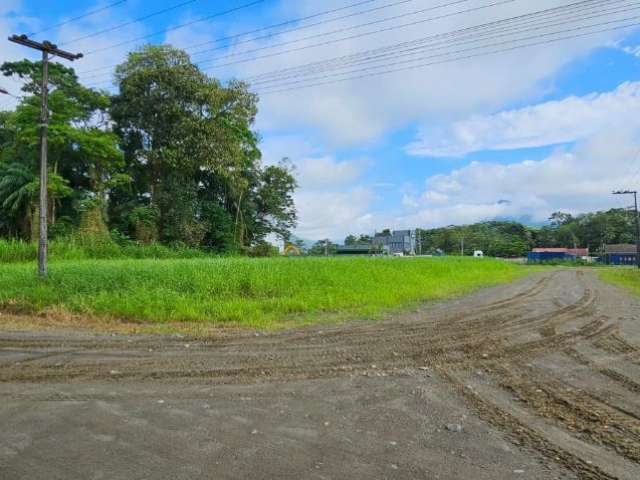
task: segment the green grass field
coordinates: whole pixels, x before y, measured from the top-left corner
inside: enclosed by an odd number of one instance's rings
[[[527,274],[528,269],[497,260],[461,258],[267,258],[263,259],[233,258],[57,261],[50,264],[50,277],[44,281],[36,279],[34,263],[0,264],[0,309],[23,312],[35,312],[52,309],[122,320],[157,323],[192,322],[264,328],[278,327],[355,318],[374,318],[389,311],[424,301],[440,300],[464,294],[481,287],[508,282]]]
[[[604,280],[627,289],[640,296],[640,270],[636,268],[613,268],[602,269],[599,276]]]

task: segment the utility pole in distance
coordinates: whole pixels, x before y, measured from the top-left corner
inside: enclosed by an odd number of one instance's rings
[[[634,195],[634,204],[635,224],[636,230],[635,234],[636,238],[636,263],[638,268],[640,268],[640,218],[638,208],[637,191],[626,190],[622,191],[614,191],[613,194],[616,195]]]
[[[48,195],[48,167],[47,163],[48,137],[48,123],[49,119],[48,104],[48,69],[49,55],[56,56],[72,61],[83,57],[81,53],[75,54],[58,49],[56,45],[48,41],[40,42],[33,41],[25,35],[13,35],[8,39],[10,41],[42,52],[42,77],[41,96],[40,129],[40,178],[39,201],[39,237],[38,260],[38,273],[40,277],[46,277],[48,266],[48,235],[47,231],[48,213],[47,199]]]

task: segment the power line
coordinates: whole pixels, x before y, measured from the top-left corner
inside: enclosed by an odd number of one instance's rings
[[[396,62],[375,66],[367,67],[342,73],[327,75],[315,78],[291,82],[285,82],[278,85],[273,85],[266,88],[279,88],[303,84],[302,88],[306,88],[305,82],[319,80],[364,72],[378,68],[388,68],[388,67],[411,63],[431,58],[436,58],[445,56],[455,54],[503,45],[507,45],[515,42],[564,33],[622,21],[640,18],[640,16],[636,16],[628,19],[624,19],[592,25],[540,35],[505,41],[492,44],[473,47],[465,49],[428,56],[415,59]],[[403,68],[396,70],[371,73],[372,76],[378,73],[391,73],[397,71],[402,71],[423,66],[428,66],[446,62],[435,62],[424,64],[411,67]],[[335,81],[343,81],[352,79],[354,78],[344,78]],[[462,57],[463,60],[469,57]],[[313,87],[318,84],[312,84]],[[502,52],[502,49],[497,52]],[[473,55],[470,58],[477,56]],[[512,50],[512,48],[506,50]]]
[[[579,7],[586,3],[592,3],[596,0],[588,0],[569,5],[547,9],[493,21],[460,29],[428,36],[379,48],[372,49],[319,61],[271,71],[245,78],[246,81],[271,77],[339,64],[357,60],[364,56],[368,58],[372,55],[377,55],[388,52],[402,51],[408,47],[427,44],[434,45],[437,40],[441,42],[446,39],[462,37],[463,34],[478,32],[483,35],[504,31],[509,31],[504,29],[500,30],[496,28],[493,31],[489,28],[515,24],[518,28],[523,26],[532,25],[531,22],[516,24],[523,20],[533,20],[546,19],[566,14],[566,9]],[[625,0],[614,0],[615,4]]]
[[[358,75],[346,78],[332,80],[306,84],[303,82],[297,82],[303,85],[293,86],[259,93],[264,94],[283,93],[318,86],[333,84],[351,80],[354,80],[421,68],[435,65],[448,63],[518,50],[524,48],[545,45],[562,41],[574,39],[602,33],[640,26],[640,22],[634,22],[629,24],[588,32],[535,42],[503,48],[492,51],[466,55],[454,58],[425,63],[398,68]],[[577,29],[559,31],[528,38],[537,38],[569,32]],[[467,49],[457,52],[450,52],[449,54],[458,53],[477,49],[477,47],[472,49]],[[377,68],[387,68],[395,64],[383,65]],[[640,16],[636,16],[625,20],[632,20],[640,18]],[[597,25],[591,25],[587,27],[579,27],[579,29],[590,28]],[[351,74],[357,72],[347,72],[341,75]],[[605,22],[598,25],[602,25],[613,22]],[[487,48],[492,45],[488,45],[481,48]],[[519,39],[516,41],[522,41],[527,39]],[[500,42],[507,44],[513,41],[509,42]],[[314,80],[322,80],[322,78],[318,78]],[[424,60],[422,59],[417,59],[413,61]]]
[[[151,13],[126,22],[121,23],[111,27],[76,38],[59,44],[62,45],[66,45],[97,36],[117,30],[126,26],[146,20],[153,17],[179,8],[198,1],[199,0],[188,0],[183,2]]]
[[[199,66],[220,59],[261,50],[268,48],[275,48],[278,46],[296,43],[313,38],[322,37],[379,23],[409,16],[412,16],[431,11],[469,2],[471,0],[456,0],[454,1],[437,5],[424,9],[373,21],[358,25],[305,37],[293,41],[285,42],[275,45],[224,56],[198,62],[196,62]],[[424,23],[484,9],[499,5],[516,2],[518,0],[501,0],[490,4],[485,5],[426,19],[411,23],[410,25],[417,23]],[[401,25],[399,26],[380,30],[380,32],[402,27],[407,25]],[[393,6],[402,3],[408,3],[404,0],[387,6]],[[251,41],[268,37],[272,35],[261,37],[252,38]],[[206,51],[216,50],[225,47],[217,47]],[[102,76],[102,75],[88,76],[87,78],[92,78]],[[194,55],[205,52],[205,51],[192,53]],[[362,35],[357,35],[349,38],[355,38]],[[347,39],[340,39],[341,42]],[[278,34],[285,33],[280,31]],[[104,82],[96,82],[99,84]]]
[[[173,31],[218,17],[222,16],[251,7],[264,2],[266,0],[255,0],[255,1],[229,9],[202,17],[194,20],[158,31],[132,39],[121,42],[89,51],[86,53],[89,54],[96,53],[122,46],[137,42],[137,41],[142,40]]]
[[[304,21],[337,12],[378,1],[379,0],[366,0],[347,5],[337,8],[294,19],[263,27],[241,33],[223,37],[186,47],[187,50],[207,45],[242,37],[247,35]],[[354,16],[369,13],[373,11],[391,7],[403,3],[407,3],[415,0],[405,0],[400,2],[385,5],[371,9],[350,14],[309,25],[302,26],[289,30],[291,31],[304,29],[340,20]],[[284,32],[276,32],[279,34]]]
[[[425,37],[415,40],[377,49],[340,57],[304,66],[291,67],[280,71],[276,71],[276,73],[287,72],[297,69],[312,67],[319,65],[326,65],[335,61],[356,59],[363,55],[379,54],[381,52],[396,50],[401,47],[405,47],[435,40],[448,38],[465,33],[469,33],[474,31],[530,19],[533,17],[540,17],[558,13],[565,14],[567,10],[576,9],[587,6],[592,9],[598,6],[598,4],[610,4],[619,3],[625,0],[582,0],[582,1],[567,5],[524,14],[505,19],[497,20],[474,26],[448,32]],[[330,44],[352,38],[384,31],[389,29],[381,29],[374,32],[367,32],[349,37],[336,39],[321,43],[305,46],[295,49],[290,49],[265,56],[252,59],[244,60],[242,62],[250,61],[262,58],[283,54],[287,52],[305,49],[317,46]],[[274,72],[267,73],[249,78],[257,78],[274,74]],[[230,62],[227,64],[221,64],[211,68],[215,68],[240,62]],[[95,82],[90,85],[97,85],[108,82],[109,80]],[[490,5],[485,5],[484,8],[488,7]]]
[[[410,26],[414,26],[421,23],[424,23],[424,20],[418,21],[391,27],[385,28],[332,40],[281,51],[246,59],[228,62],[209,67],[204,70],[206,70],[250,62],[257,60],[279,56],[287,53],[291,53],[321,46],[329,45],[349,40],[366,37],[372,35]],[[572,5],[587,4],[598,0],[586,0]],[[455,15],[462,13],[467,13],[467,11],[460,12],[456,12]],[[485,8],[489,6],[496,6],[494,4],[479,8]],[[490,25],[496,22],[490,22],[485,25]],[[523,17],[523,14],[520,16],[511,18],[518,18]],[[218,57],[218,59],[225,58],[227,57]],[[565,8],[563,7],[555,7],[558,8]],[[203,61],[199,64],[202,65]],[[614,0],[618,1],[622,0]]]
[[[283,22],[236,34],[219,38],[209,41],[187,46],[182,48],[188,51],[202,46],[231,40],[274,28],[278,28],[289,24],[296,23],[345,10],[374,2],[379,0],[365,0],[337,8],[316,13],[308,16],[290,20]],[[352,17],[395,6],[401,4],[410,2],[415,0],[401,0],[403,1],[393,3],[370,9],[345,15],[309,25],[305,25],[301,26],[281,32],[277,32],[272,35],[301,30],[330,23]],[[79,72],[80,73],[90,73],[98,71],[110,69],[115,67],[119,64],[114,64],[108,66],[100,67]],[[108,73],[86,77],[89,78],[111,74]],[[256,40],[253,38],[248,41]]]
[[[198,65],[202,65],[213,62],[217,60],[251,53],[280,46],[297,43],[314,38],[323,37],[393,20],[410,16],[413,16],[431,11],[469,2],[471,0],[458,0],[438,5],[423,9],[365,23],[353,26],[300,38],[292,41],[284,42],[274,45],[232,54],[196,62]],[[408,24],[398,26],[380,30],[380,32],[390,30],[420,23],[424,23],[484,9],[495,6],[514,2],[519,0],[500,0],[500,1],[485,5],[422,20]],[[240,43],[268,38],[285,33],[299,30],[303,28],[301,28],[280,32],[250,39]],[[196,55],[229,47],[226,45],[192,53],[191,55]],[[385,8],[408,2],[403,0],[394,4],[388,5]],[[342,41],[351,38],[356,38],[363,35],[356,35],[339,41]],[[311,26],[316,26],[328,22],[320,22]],[[94,78],[102,75],[96,75],[85,78]],[[372,10],[378,10],[384,7],[380,7]],[[360,14],[369,12],[367,11],[357,13]],[[266,55],[265,57],[274,56],[272,55]],[[236,63],[241,63],[244,61],[239,61]]]
[[[353,17],[370,13],[392,7],[412,2],[414,0],[403,0],[362,11],[353,13],[332,19],[312,24],[272,33],[257,37],[250,38],[233,44],[234,47],[245,43],[272,38],[275,36],[290,33],[331,23]],[[436,6],[401,15],[402,16],[419,14],[428,11],[471,1],[472,0],[458,0],[443,6]],[[194,52],[190,55],[196,55],[226,48],[232,45],[224,45],[213,48]],[[387,21],[397,17],[389,17],[380,21]]]
[[[76,21],[96,14],[114,7],[124,3],[128,0],[120,0],[113,3],[107,5],[103,7],[90,11],[82,15],[78,16],[72,18],[58,23],[38,31],[29,33],[28,36],[31,37],[51,30],[56,29],[62,26]]]
[[[278,47],[302,42],[310,39],[322,37],[353,30],[401,18],[418,15],[430,11],[468,2],[470,0],[459,0],[443,4],[416,11],[406,13],[357,25],[317,34],[289,41],[283,42],[277,44],[225,55],[197,62],[199,65],[237,56],[244,55]],[[500,0],[492,3],[480,6],[436,16],[382,29],[375,31],[356,35],[339,40],[341,41],[346,40],[407,27],[430,22],[477,11],[493,7],[512,3],[519,0]],[[263,58],[270,56],[266,54]]]
[[[268,83],[280,81],[287,79],[312,75],[318,72],[343,69],[358,64],[378,62],[390,57],[395,59],[418,54],[425,50],[434,50],[448,48],[455,45],[474,44],[480,41],[486,41],[536,30],[574,23],[615,14],[619,14],[638,9],[640,5],[636,1],[634,7],[601,12],[591,15],[583,15],[567,20],[551,22],[547,21],[524,24],[467,36],[453,41],[445,40],[438,42],[425,44],[424,40],[418,41],[424,45],[402,49],[386,47],[380,53],[363,55],[355,54],[345,61],[336,62],[331,60],[324,62],[299,66],[296,70],[280,73],[264,74],[244,79],[251,82],[253,86]],[[522,26],[529,27],[523,30]],[[253,82],[251,78],[258,80]]]
[[[20,99],[20,97],[10,92],[4,88],[2,87],[0,87],[0,94],[2,94],[7,95],[16,99]]]
[[[584,0],[573,4],[542,10],[472,26],[438,34],[428,36],[375,49],[371,49],[347,55],[340,56],[325,60],[281,69],[244,78],[248,81],[261,78],[296,72],[305,69],[326,66],[353,60],[365,56],[392,51],[396,51],[401,48],[424,44],[459,36],[468,33],[485,30],[489,33],[495,33],[498,29],[491,32],[488,28],[514,24],[523,20],[536,20],[543,17],[549,18],[560,15],[567,15],[567,10],[578,9],[586,4],[603,3],[603,0]],[[615,0],[608,3],[619,3],[626,0]],[[526,26],[532,24],[528,22],[519,24]],[[595,5],[587,8],[592,9],[599,6]]]

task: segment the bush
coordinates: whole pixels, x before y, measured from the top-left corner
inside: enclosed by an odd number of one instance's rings
[[[70,260],[99,259],[154,258],[158,259],[181,258],[197,258],[207,256],[206,252],[196,249],[177,246],[168,247],[157,243],[143,244],[126,239],[122,234],[117,233],[109,237],[83,237],[75,236],[51,240],[49,246],[49,256],[51,260]],[[15,240],[0,240],[0,263],[11,263],[35,261],[37,257],[38,246],[36,242],[27,242]]]

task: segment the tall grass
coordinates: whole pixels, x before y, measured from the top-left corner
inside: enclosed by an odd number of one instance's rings
[[[33,264],[0,264],[0,306],[33,311],[51,307],[136,321],[159,322],[189,321],[219,323],[229,322],[246,326],[259,327],[326,320],[327,314],[344,318],[376,316],[382,312],[421,301],[443,299],[466,293],[476,288],[510,281],[526,273],[527,269],[501,261],[485,259],[445,258],[202,258],[204,259],[63,261],[51,263],[49,279],[36,281]]]
[[[616,267],[612,267],[600,270],[600,277],[604,280],[627,289],[640,296],[640,270],[636,268]]]
[[[121,244],[112,241],[66,238],[67,239],[51,240],[49,246],[49,255],[52,260],[68,260],[128,258],[154,258],[158,259],[171,258],[197,258],[207,256],[202,250],[183,247],[169,247],[156,243],[147,245],[134,242],[128,242]],[[38,243],[13,240],[0,240],[0,263],[27,262],[37,260]]]

